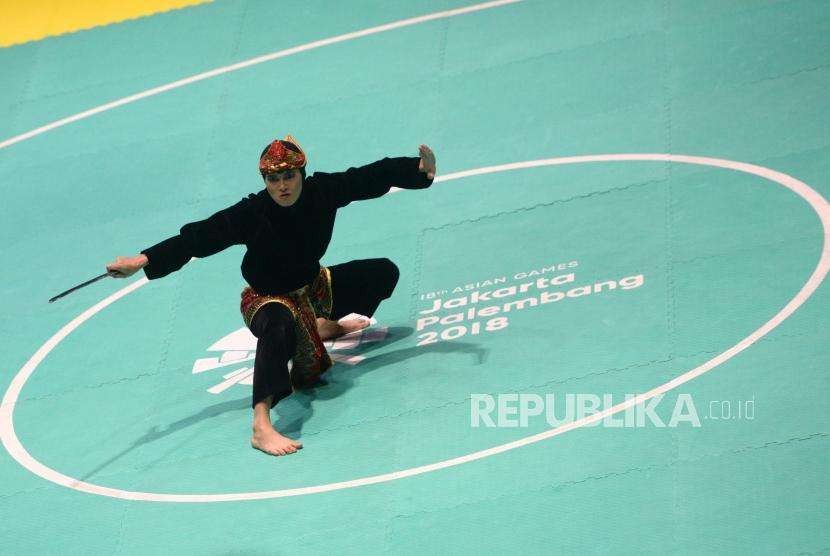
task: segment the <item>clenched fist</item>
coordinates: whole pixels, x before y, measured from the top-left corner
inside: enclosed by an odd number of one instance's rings
[[[436,173],[436,160],[433,151],[426,145],[422,144],[419,148],[420,161],[419,162],[419,171],[427,173],[427,178],[433,179]]]
[[[117,257],[115,261],[107,265],[106,268],[110,276],[117,278],[124,278],[129,277],[148,264],[148,260],[147,256],[143,254],[132,257]]]

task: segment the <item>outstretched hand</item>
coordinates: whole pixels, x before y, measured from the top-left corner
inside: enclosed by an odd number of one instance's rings
[[[419,148],[420,159],[419,166],[419,171],[426,173],[429,179],[433,179],[436,173],[436,161],[435,156],[431,149],[426,145],[422,144]]]
[[[117,257],[116,260],[106,266],[109,276],[116,278],[126,278],[132,275],[149,263],[146,255],[141,254],[134,257]]]

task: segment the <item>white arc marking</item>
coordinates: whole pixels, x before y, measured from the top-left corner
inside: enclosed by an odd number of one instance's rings
[[[520,2],[524,0],[498,0],[415,17],[304,44],[201,73],[116,100],[70,116],[0,142],[0,149],[10,146],[63,126],[136,101],[221,75],[270,61],[326,46],[429,21],[452,17]]]
[[[806,184],[786,174],[757,165],[715,158],[665,154],[606,154],[547,159],[488,167],[444,176],[442,181],[517,169],[580,163],[627,161],[655,161],[681,163],[723,168],[748,173],[782,185],[804,199],[818,215],[823,229],[823,245],[820,259],[808,280],[788,303],[773,317],[741,341],[697,367],[678,375],[673,379],[633,398],[597,413],[561,426],[494,447],[426,465],[344,481],[290,489],[217,494],[177,494],[130,491],[102,486],[78,480],[53,470],[33,458],[19,442],[13,427],[13,410],[24,384],[47,354],[72,331],[103,308],[146,283],[146,278],[141,279],[95,305],[66,325],[43,345],[26,363],[14,378],[0,405],[0,438],[11,456],[30,471],[57,484],[85,492],[129,500],[165,502],[218,502],[278,498],[326,492],[392,481],[464,464],[554,437],[608,417],[669,391],[711,370],[746,349],[779,325],[792,314],[816,291],[830,268],[830,206],[821,195]]]

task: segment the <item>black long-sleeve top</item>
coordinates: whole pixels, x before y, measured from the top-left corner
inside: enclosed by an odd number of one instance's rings
[[[233,245],[246,244],[247,249],[241,265],[241,273],[248,284],[261,294],[277,294],[286,293],[311,283],[319,273],[320,261],[330,242],[337,210],[353,201],[375,198],[387,193],[392,186],[410,189],[428,188],[434,181],[419,170],[419,157],[396,157],[383,159],[361,167],[352,167],[344,172],[334,173],[316,172],[304,179],[299,199],[291,207],[281,207],[271,198],[266,189],[249,195],[237,203],[218,212],[204,220],[188,223],[181,227],[179,234],[141,251],[150,261],[143,269],[148,279],[160,278],[180,269],[193,257],[203,258],[217,253]]]

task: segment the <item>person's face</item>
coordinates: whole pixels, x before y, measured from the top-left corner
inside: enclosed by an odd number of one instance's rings
[[[274,201],[281,206],[288,207],[294,204],[299,197],[302,189],[302,177],[299,170],[294,169],[284,170],[284,171],[267,174],[264,177],[266,187],[269,194]]]

